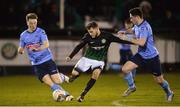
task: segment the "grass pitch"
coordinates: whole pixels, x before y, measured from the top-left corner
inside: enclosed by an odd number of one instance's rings
[[[151,74],[137,74],[136,81],[137,91],[128,97],[125,98],[121,96],[124,91],[127,87],[126,83],[122,78],[115,74],[102,74],[99,79],[94,86],[86,96],[84,102],[78,103],[76,99],[84,88],[89,79],[91,75],[89,74],[81,75],[77,80],[72,83],[68,84],[66,83],[62,85],[64,89],[70,92],[75,98],[72,102],[57,102],[53,101],[52,97],[52,93],[49,88],[45,85],[39,82],[35,76],[33,75],[26,76],[22,75],[16,76],[8,76],[0,77],[0,105],[3,106],[9,105],[7,106],[18,105],[25,106],[62,106],[113,106],[117,105],[122,106],[120,105],[127,106],[164,106],[180,106],[180,73],[169,73],[165,74],[165,78],[169,81],[171,87],[175,94],[173,102],[167,102],[165,99],[165,94],[159,85],[155,83]]]

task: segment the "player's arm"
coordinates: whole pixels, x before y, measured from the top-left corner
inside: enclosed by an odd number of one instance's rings
[[[140,38],[131,38],[127,37],[126,32],[124,33],[119,33],[119,37],[123,40],[125,40],[133,43],[140,46],[144,46],[146,44],[146,40],[148,33],[147,29],[143,28],[145,29],[141,29],[140,34]]]
[[[87,38],[85,37],[83,37],[79,44],[75,47],[68,57],[66,57],[66,61],[70,61],[80,50],[81,49],[87,44]]]
[[[40,46],[40,44],[36,44],[33,46],[31,48],[32,51],[41,51],[47,48],[49,48],[49,42],[46,34],[44,30],[42,30],[41,33],[41,40],[42,42]]]
[[[18,49],[18,53],[21,54],[25,53],[24,52],[24,48],[20,47]]]
[[[19,54],[23,54],[24,53],[24,49],[25,45],[22,35],[21,34],[19,43],[18,52]]]
[[[38,47],[39,46],[35,46],[30,49],[33,51],[41,51],[47,48],[49,48],[49,44],[48,40],[42,42],[44,43]]]
[[[115,42],[123,44],[133,44],[133,43],[126,40],[120,39],[120,38],[115,36],[111,34],[110,35],[112,36],[109,37],[111,42]]]

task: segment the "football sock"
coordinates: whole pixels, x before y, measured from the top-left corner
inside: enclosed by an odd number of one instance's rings
[[[92,88],[96,81],[95,79],[91,78],[87,84],[85,89],[84,90],[81,94],[81,96],[85,96],[90,89]]]
[[[62,90],[64,89],[60,86],[56,84],[53,84],[51,87],[51,89],[52,91],[57,90]]]
[[[134,69],[133,71],[132,69],[132,75],[134,79],[136,74],[136,69]]]
[[[124,79],[127,81],[129,88],[134,88],[135,87],[134,80],[132,74],[132,72],[128,72],[130,73],[125,74]]]
[[[170,93],[171,95],[171,92],[168,82],[165,80],[160,84],[163,89],[165,92],[165,93],[169,95]]]
[[[65,80],[65,75],[61,73],[60,74],[60,78],[62,81],[63,83]]]

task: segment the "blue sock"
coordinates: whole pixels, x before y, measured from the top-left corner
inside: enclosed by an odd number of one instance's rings
[[[52,91],[57,90],[63,90],[62,87],[56,84],[53,84],[51,87],[51,89]]]
[[[134,79],[136,74],[136,69],[134,69],[133,71],[132,69],[132,75]]]
[[[68,92],[63,89],[60,85],[54,84],[53,85],[51,88],[52,91],[57,90],[64,90],[65,91],[65,95],[65,96],[70,95]]]
[[[65,75],[61,73],[60,72],[60,77],[63,83],[65,80]]]
[[[134,80],[132,74],[132,72],[127,73],[129,74],[125,74],[124,79],[127,81],[129,88],[134,88],[135,87]]]
[[[171,93],[171,91],[168,83],[165,79],[163,82],[163,83],[160,84],[163,89],[167,95],[170,95]]]

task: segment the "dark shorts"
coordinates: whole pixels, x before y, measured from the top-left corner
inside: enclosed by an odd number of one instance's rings
[[[131,50],[122,50],[122,49],[119,51],[120,55],[120,64],[122,65],[126,63],[127,61],[131,59],[132,55],[133,55]]]
[[[54,61],[53,60],[49,60],[41,64],[37,65],[33,65],[33,68],[36,75],[39,79],[42,83],[43,82],[42,79],[46,74],[52,75],[58,73],[58,70],[56,65]]]
[[[161,66],[160,62],[159,55],[156,56],[150,59],[145,59],[140,56],[142,55],[137,54],[133,56],[130,60],[131,61],[137,65],[139,66],[137,67],[142,67],[149,71],[151,71],[151,73],[155,76],[160,76],[162,73]]]

